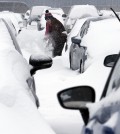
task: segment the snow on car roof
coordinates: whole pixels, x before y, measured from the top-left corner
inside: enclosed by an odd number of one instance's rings
[[[19,33],[20,27],[14,13],[12,12],[0,12],[0,18],[9,19],[10,19],[14,26],[16,31],[17,31],[17,35]]]
[[[98,12],[95,6],[91,5],[76,5],[72,6],[69,12],[68,16],[73,19],[76,18],[80,18],[84,15],[98,16]]]
[[[41,17],[41,13],[42,14],[44,10],[51,8],[47,6],[33,6],[31,9],[31,16],[36,15],[40,15]]]
[[[89,56],[94,57],[101,54],[102,53],[106,54],[111,53],[116,53],[114,52],[118,53],[119,47],[119,43],[118,43],[120,35],[120,24],[118,20],[116,19],[118,18],[110,18],[112,19],[107,19],[95,22],[91,22],[90,25],[89,29],[87,33],[83,38],[81,44],[82,45],[86,45],[88,49],[87,48],[89,55]]]

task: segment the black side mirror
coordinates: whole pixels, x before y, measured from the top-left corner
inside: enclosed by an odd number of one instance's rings
[[[80,86],[76,87],[72,87],[59,92],[58,95],[58,99],[62,107],[69,109],[78,109],[85,108],[87,103],[92,102],[96,101],[95,100],[95,93],[94,89],[88,86]]]
[[[58,97],[59,102],[63,108],[70,109],[75,109],[80,110],[82,116],[85,123],[85,126],[88,122],[89,116],[88,108],[86,106],[87,103],[94,102],[95,100],[95,93],[94,89],[88,86],[79,86],[77,87],[72,87],[59,92],[57,95]]]
[[[35,74],[36,71],[42,69],[48,68],[52,66],[52,58],[48,56],[42,55],[31,55],[29,60],[29,64],[32,65],[33,68],[31,70],[31,75]]]
[[[62,14],[62,17],[66,18],[68,16],[66,14]]]
[[[118,54],[111,54],[113,55],[109,55],[105,57],[104,64],[106,67],[113,67],[114,64],[118,58]]]
[[[74,37],[71,38],[72,43],[76,44],[80,44],[81,43],[81,39]]]
[[[26,15],[29,16],[31,15],[27,12]]]

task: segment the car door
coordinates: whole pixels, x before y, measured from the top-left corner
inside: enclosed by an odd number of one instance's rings
[[[69,55],[70,59],[70,67],[73,71],[74,70],[80,69],[80,73],[83,73],[84,71],[84,63],[86,59],[86,48],[85,46],[81,46],[80,43],[76,43],[72,41],[72,43],[70,47],[70,51]],[[80,30],[80,34],[79,32],[78,35],[75,37],[80,37],[81,41],[83,37],[86,33],[87,34],[88,29],[89,27],[90,21],[88,20],[86,20],[82,26]]]
[[[19,53],[21,58],[20,59],[19,63],[18,63],[15,65],[19,64],[20,65],[22,70],[27,70],[25,71],[21,71],[25,74],[21,74],[18,76],[16,77],[20,79],[24,76],[27,76],[23,78],[25,84],[26,83],[27,84],[29,89],[30,89],[31,93],[31,95],[34,97],[32,97],[35,102],[38,108],[39,106],[39,102],[38,98],[36,94],[35,84],[34,77],[30,75],[30,67],[26,60],[25,59],[22,55],[22,53],[18,43],[15,36],[14,36],[13,32],[10,27],[8,23],[10,23],[6,20],[2,19],[6,26],[8,30],[10,35],[13,42],[13,44],[15,48]],[[16,68],[15,66],[14,68]]]
[[[93,106],[89,108],[90,116],[90,120],[88,124],[85,129],[85,132],[91,133],[91,132],[96,134],[119,134],[120,132],[119,128],[120,116],[120,82],[120,53],[117,61],[112,69],[112,70],[106,83],[103,93],[101,97],[101,101],[97,103],[93,104]],[[91,113],[94,111],[94,112],[93,116]],[[90,110],[90,109],[94,109],[94,110]]]

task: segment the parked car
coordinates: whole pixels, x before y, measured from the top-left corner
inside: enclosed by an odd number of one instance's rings
[[[103,92],[100,98],[99,102],[94,103],[96,98],[96,93],[94,88],[88,85],[78,86],[69,88],[61,91],[57,94],[58,96],[59,103],[60,103],[62,107],[69,109],[76,109],[80,111],[84,121],[85,125],[82,130],[81,133],[82,134],[90,134],[94,133],[101,134],[119,134],[120,132],[119,126],[120,114],[119,103],[120,105],[120,76],[119,72],[120,68],[120,54],[115,54],[106,56],[104,61],[104,65],[107,67],[112,67],[112,69],[111,71],[104,87]]]
[[[119,48],[118,43],[116,43],[112,40],[114,40],[117,42],[119,39],[117,28],[118,29],[120,28],[118,20],[114,17],[109,17],[109,16],[107,17],[103,17],[91,18],[87,19],[81,27],[77,36],[71,38],[72,42],[70,49],[69,55],[70,67],[71,69],[75,70],[79,69],[82,74],[93,62],[98,56],[104,54],[105,56],[111,52],[117,53],[116,48]],[[92,38],[94,39],[91,39]]]
[[[39,21],[42,14],[45,10],[51,8],[47,6],[33,6],[30,10],[30,14],[28,20],[28,24],[31,25],[31,23],[35,21],[35,22]]]
[[[66,31],[69,33],[73,27],[74,24],[77,19],[86,18],[84,17],[93,16],[96,17],[94,16],[98,17],[99,16],[98,11],[95,6],[91,5],[75,5],[71,6],[71,9],[70,9],[64,24]]]
[[[28,63],[22,55],[19,45],[13,32],[10,27],[9,22],[4,19],[0,19],[0,63],[1,61],[0,70],[0,82],[1,80],[0,89],[0,119],[1,133],[8,134],[22,134],[30,134],[39,133],[50,134],[54,134],[53,130],[50,127],[40,114],[38,111],[37,107],[39,107],[39,100],[36,94],[35,83],[33,75],[37,70],[50,67],[52,64],[52,59],[48,57],[44,57],[39,55],[31,55],[30,60],[30,64],[28,64]]]
[[[7,11],[2,11],[4,12],[0,12],[0,18],[9,19],[11,22],[16,32],[16,36],[21,32],[21,28],[17,19],[15,15],[15,13]]]

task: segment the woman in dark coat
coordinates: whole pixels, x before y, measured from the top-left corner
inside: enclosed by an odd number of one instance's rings
[[[49,37],[54,49],[53,50],[53,57],[57,56],[61,56],[62,55],[62,51],[67,38],[67,35],[61,32],[65,31],[65,29],[62,23],[58,20],[52,16],[50,16],[48,17],[49,23],[49,25],[47,21],[46,26],[46,31],[48,35],[49,33]],[[50,28],[50,32],[49,30]]]

